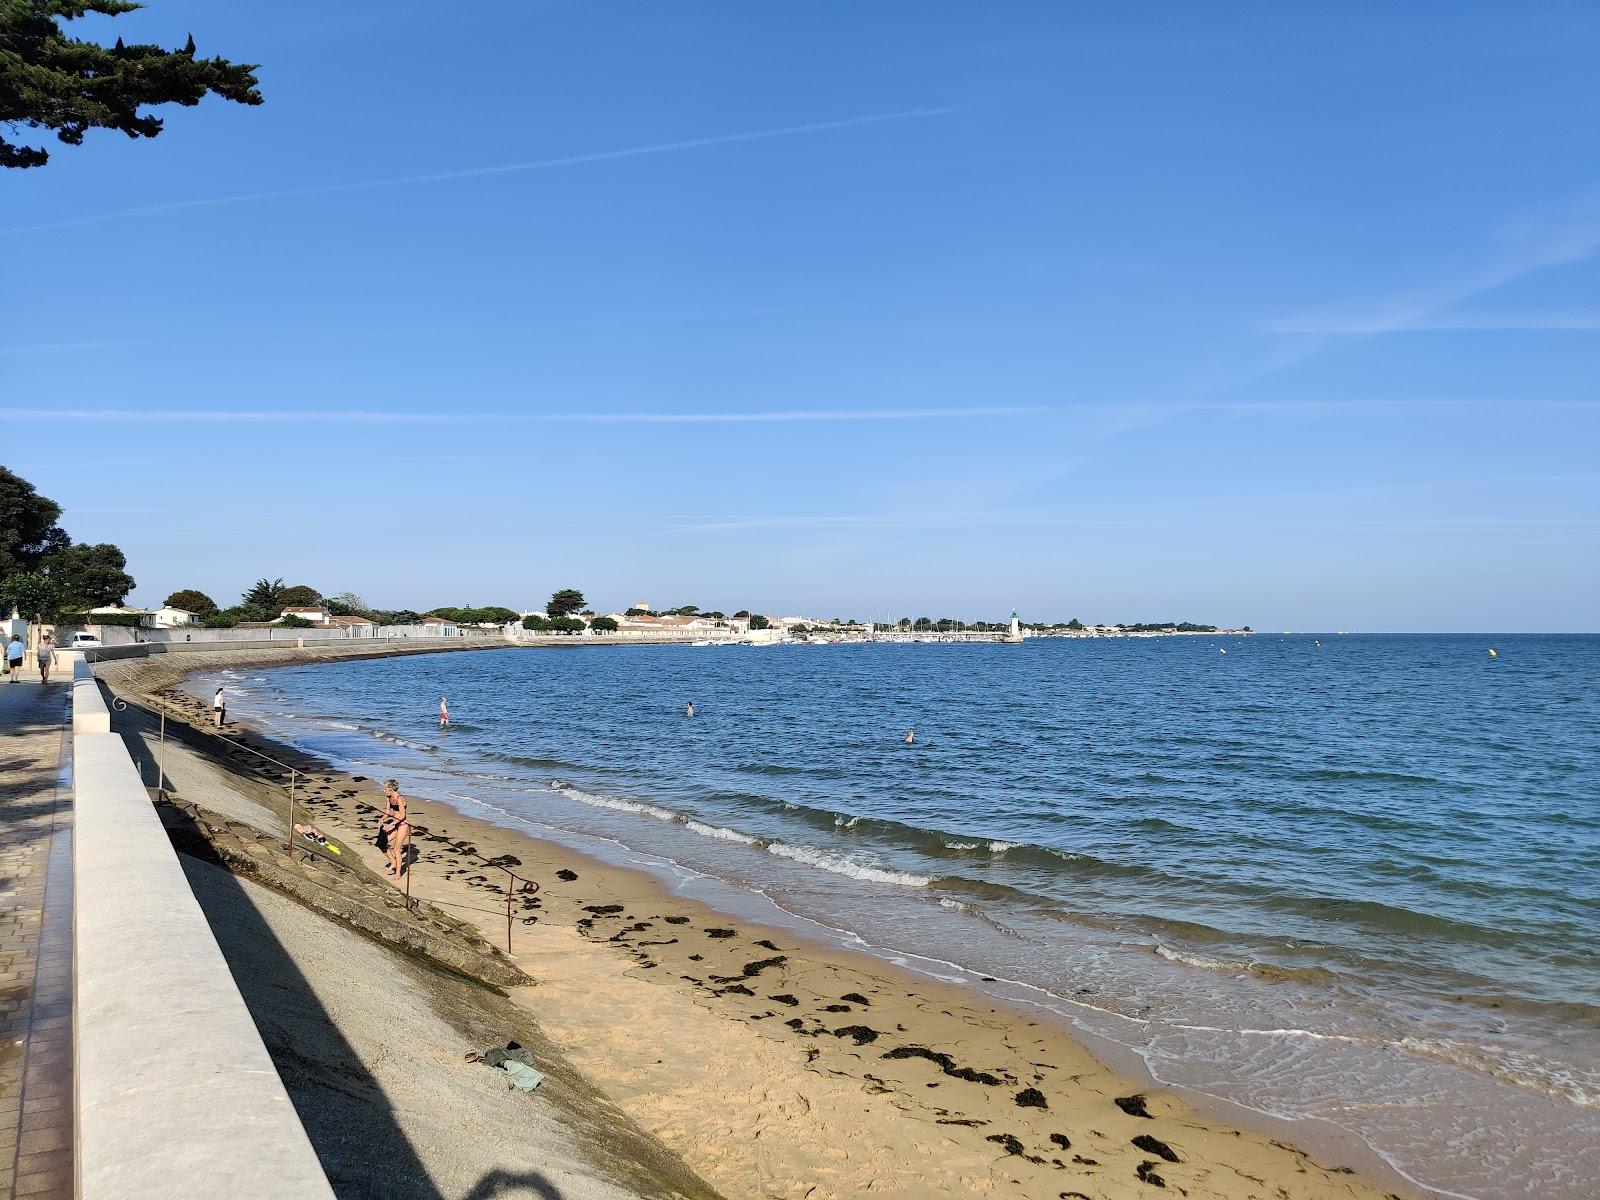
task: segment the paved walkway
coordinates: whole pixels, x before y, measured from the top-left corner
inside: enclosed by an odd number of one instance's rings
[[[71,915],[72,911],[70,781],[62,774],[71,757],[65,722],[68,686],[54,683],[47,689],[24,676],[24,682],[0,681],[0,1200],[12,1197],[72,1197]]]

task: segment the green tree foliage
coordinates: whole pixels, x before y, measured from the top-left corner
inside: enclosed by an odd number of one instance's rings
[[[14,607],[17,612],[30,619],[38,619],[53,615],[59,609],[59,595],[50,577],[43,571],[12,572],[0,584],[0,601],[9,609]]]
[[[566,617],[583,609],[587,605],[582,592],[575,589],[568,588],[555,591],[547,604],[546,613],[552,619]]]
[[[908,617],[903,617],[898,620],[897,624],[900,629],[905,630],[911,628],[912,620]]]
[[[531,615],[522,619],[522,624],[524,628],[534,632],[549,633],[579,633],[586,627],[585,622],[580,618],[568,616],[554,617],[540,617],[536,615]],[[616,623],[612,622],[614,629]]]
[[[39,569],[48,558],[64,549],[69,543],[68,535],[57,523],[61,513],[59,505],[37,493],[32,484],[0,466],[0,581],[18,572],[29,572]]]
[[[590,628],[599,633],[615,633],[619,628],[617,620],[608,616],[597,616],[590,623]]]
[[[181,589],[170,594],[163,603],[167,606],[191,612],[204,619],[215,614],[218,610],[216,603],[206,594],[196,589]]]
[[[67,547],[47,560],[46,569],[57,592],[57,603],[62,607],[77,611],[120,602],[135,586],[135,581],[126,571],[126,558],[116,545],[76,543]]]
[[[1081,631],[1085,629],[1084,625],[1078,618],[1074,617],[1067,623],[1066,628],[1073,631]]]
[[[282,589],[279,599],[280,608],[303,608],[322,607],[324,598],[316,589],[308,585],[292,585]]]
[[[31,483],[0,466],[0,586],[14,576],[38,574],[42,580],[18,585],[28,597],[31,609],[18,608],[35,617],[52,618],[63,609],[79,610],[118,601],[134,588],[134,580],[125,572],[126,562],[122,552],[112,544],[74,544],[57,522],[62,510],[56,503],[38,494]]]
[[[324,603],[332,615],[352,615],[370,618],[373,614],[362,597],[352,592],[347,591],[323,598]]]
[[[241,611],[237,607],[216,612],[202,620],[202,626],[206,628],[232,628],[238,625],[242,619]]]
[[[284,606],[282,598],[286,589],[281,577],[270,581],[263,577],[259,579],[242,595],[239,607],[249,614],[245,619],[252,620],[274,620],[280,616]]]
[[[749,628],[753,631],[766,630],[771,627],[770,622],[766,616],[759,614],[752,614],[749,619]]]
[[[68,36],[58,21],[75,19],[91,13],[114,17],[143,7],[129,0],[0,0],[0,125],[9,129],[48,129],[63,143],[79,146],[90,128],[116,129],[131,138],[154,137],[162,131],[163,121],[140,111],[142,106],[170,103],[193,107],[209,93],[246,105],[261,104],[254,65],[235,64],[221,58],[198,59],[192,36],[182,49],[171,51],[149,44],[125,45],[120,37],[112,48]],[[19,145],[0,136],[0,167],[26,168],[45,165],[49,156],[45,149]]]
[[[103,613],[73,612],[63,610],[56,613],[53,619],[58,624],[74,626],[81,625],[93,625],[135,628],[143,626],[144,618],[140,615],[120,613]]]
[[[288,628],[309,628],[314,627],[314,623],[304,618],[293,615],[289,615],[281,617],[278,623],[281,627]]]
[[[634,607],[626,609],[624,615],[628,617],[636,617],[653,615],[650,610]]]
[[[427,615],[442,617],[459,625],[486,623],[500,625],[518,620],[519,614],[514,610],[501,606],[487,606],[483,607],[442,607],[431,609]]]
[[[734,614],[733,614],[736,619],[750,618],[751,614],[748,610],[740,610]]]

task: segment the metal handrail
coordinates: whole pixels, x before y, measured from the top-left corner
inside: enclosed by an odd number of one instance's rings
[[[521,876],[502,863],[474,853],[468,853],[467,857],[474,859],[483,866],[504,872],[508,878],[506,895],[507,954],[513,953],[513,908],[516,897],[537,895],[543,886],[533,879]],[[288,824],[285,847],[292,851],[297,844],[295,840],[294,819],[298,768],[275,758],[252,746],[218,732],[207,731],[200,727],[189,726],[290,772]],[[158,697],[147,697],[156,703],[160,717],[157,790],[165,797],[164,754],[167,702]],[[411,891],[412,862],[403,863],[404,891],[407,910],[412,908]],[[113,706],[122,712],[130,706],[113,692]]]

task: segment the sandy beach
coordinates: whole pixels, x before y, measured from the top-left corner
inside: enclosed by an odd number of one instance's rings
[[[510,996],[589,1082],[700,1177],[726,1196],[795,1198],[1009,1196],[1087,1199],[1140,1196],[1361,1198],[1396,1195],[1387,1182],[1356,1174],[1340,1161],[1322,1162],[1269,1134],[1230,1126],[1106,1067],[1061,1029],[968,988],[946,985],[879,960],[727,917],[671,891],[652,876],[584,858],[563,847],[459,813],[432,795],[411,798],[420,854],[412,892],[503,945],[506,935],[506,875],[483,864],[498,859],[542,883],[538,896],[513,895],[512,959],[537,983]],[[168,712],[165,776],[173,793],[233,819],[281,833],[288,816],[282,773],[255,750],[303,769],[299,814],[376,872],[383,860],[371,841],[381,807],[381,781],[345,774],[235,725],[216,738],[203,705],[177,690],[184,673],[221,667],[315,661],[307,654],[275,651],[126,660],[98,665],[96,675],[131,703]],[[126,729],[148,742],[152,721],[130,712]],[[440,1061],[441,1073],[482,1069]]]

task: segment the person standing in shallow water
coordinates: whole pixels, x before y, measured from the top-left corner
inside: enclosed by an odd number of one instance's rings
[[[695,713],[694,703],[691,699],[686,706],[685,715],[690,718],[694,717]]]
[[[909,729],[903,740],[905,745],[913,745],[915,740],[914,731],[913,729]]]
[[[212,707],[214,715],[214,720],[216,728],[222,728],[226,722],[226,703],[223,686],[218,686],[213,697]]]
[[[450,723],[449,713],[445,696],[441,696],[439,706],[439,724],[440,728],[448,727]]]

